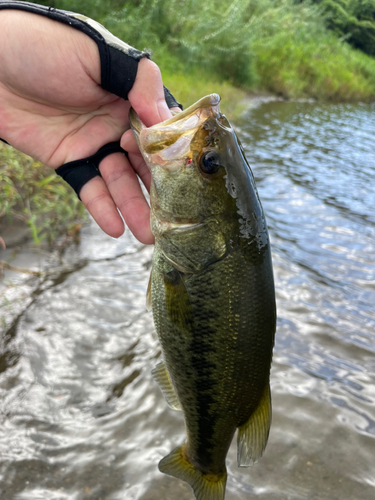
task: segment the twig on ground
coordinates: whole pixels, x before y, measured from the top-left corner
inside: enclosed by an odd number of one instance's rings
[[[46,273],[39,271],[35,271],[20,267],[12,265],[4,261],[0,261],[0,269],[6,269],[17,272],[28,274],[35,276],[42,276]]]

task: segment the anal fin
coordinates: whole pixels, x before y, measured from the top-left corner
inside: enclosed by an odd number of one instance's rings
[[[203,474],[192,465],[187,459],[185,451],[185,443],[177,448],[159,462],[159,470],[164,473],[186,481],[192,487],[197,500],[224,500],[227,475],[226,470],[220,474]]]
[[[156,366],[152,371],[152,375],[158,384],[169,406],[173,409],[177,410],[181,410],[181,406],[177,396],[174,389],[173,385],[166,367],[164,362],[159,362]]]
[[[262,455],[266,446],[268,438],[272,415],[271,398],[269,383],[268,382],[257,408],[250,417],[247,422],[238,428],[237,445],[237,459],[239,467],[247,467],[254,464]]]

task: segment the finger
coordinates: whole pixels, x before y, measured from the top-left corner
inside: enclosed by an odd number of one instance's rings
[[[137,143],[131,131],[127,131],[129,132],[124,134],[121,140],[121,147],[126,150],[129,154],[129,160],[131,164],[136,173],[140,178],[142,182],[146,188],[148,192],[150,191],[151,175],[150,171],[140,151]]]
[[[173,107],[171,108],[170,109],[170,110],[175,112],[180,113],[182,110],[178,107]]]
[[[121,140],[121,146],[122,148],[130,153],[137,153],[139,152],[139,148],[134,136],[133,132],[129,129],[122,135]],[[181,112],[181,109],[177,107],[174,107],[170,109],[176,112]]]
[[[150,208],[145,198],[135,172],[127,158],[122,153],[117,153],[104,158],[100,165],[100,171],[106,185],[116,205],[120,211],[129,229],[139,241],[145,244],[151,244],[155,241],[150,228]],[[141,172],[147,183],[144,171]]]
[[[109,193],[104,181],[101,177],[97,176],[92,179],[83,186],[80,192],[80,197],[89,212],[102,230],[110,236],[117,238],[123,234],[124,230],[124,224],[116,208],[114,201]]]
[[[120,143],[121,147],[129,153],[138,154],[136,153],[140,154],[139,148],[133,133],[131,130],[128,130],[122,135]]]
[[[141,180],[143,184],[146,188],[148,192],[150,192],[151,178],[151,173],[142,155],[139,152],[135,154],[129,154],[129,160],[134,170]]]
[[[131,90],[128,95],[128,99],[144,124],[148,127],[165,120],[171,117],[172,115],[165,101],[164,94],[164,90],[160,71],[157,65],[147,58],[143,58],[139,63],[135,82]]]

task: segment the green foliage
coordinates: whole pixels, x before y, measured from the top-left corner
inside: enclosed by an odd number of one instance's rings
[[[313,97],[324,100],[375,100],[375,59],[351,48],[345,40],[368,54],[375,55],[375,0],[204,0],[127,0],[38,0],[38,3],[86,14],[102,23],[115,34],[137,48],[153,48],[154,59],[162,69],[164,82],[186,106],[208,93],[217,92],[222,96],[222,109],[231,119],[240,113],[239,103],[244,100],[246,90],[266,90],[288,97]],[[0,144],[0,217],[20,217],[28,223],[35,244],[47,239],[50,243],[62,232],[73,232],[86,212],[73,191],[47,168],[9,147]]]
[[[171,53],[184,62],[185,66],[202,66],[224,79],[229,80],[238,85],[252,85],[253,79],[249,42],[251,38],[251,27],[254,19],[249,8],[251,2],[247,0],[224,1],[220,0],[210,0],[203,2],[199,0],[187,0],[183,2],[176,0],[142,0],[138,2],[129,2],[125,4],[122,10],[108,16],[105,21],[107,27],[118,36],[139,48],[152,47],[157,53],[162,45]]]
[[[272,91],[287,97],[312,97],[328,100],[373,100],[375,95],[374,60],[348,47],[343,41],[348,39],[357,47],[371,53],[372,25],[375,19],[374,0],[204,0],[127,0],[55,0],[54,6],[82,12],[100,21],[116,35],[139,49],[153,49],[153,58],[160,66],[164,76],[179,78],[180,86],[184,77],[189,84],[196,79],[192,84],[196,89],[198,80],[211,83],[210,92],[215,91],[218,84],[228,82],[245,89]],[[326,28],[327,23],[330,27],[336,26],[334,34]],[[171,91],[177,92],[172,79]],[[349,17],[350,33],[347,28]]]
[[[225,81],[220,81],[219,77],[203,73],[195,69],[187,73],[173,71],[173,69],[167,66],[163,73],[163,79],[166,86],[172,89],[177,100],[187,106],[191,105],[203,96],[215,92],[219,94],[222,100],[220,107],[223,113],[225,114],[232,120],[238,117],[244,111],[246,95],[245,91],[237,88]],[[158,61],[162,66],[164,61]]]
[[[319,9],[308,3],[296,5],[286,0],[275,0],[273,9],[265,11],[262,22],[258,24],[258,35],[252,45],[261,87],[290,98],[303,97],[307,96],[325,100],[372,100],[375,95],[375,60],[351,48],[325,29]]]
[[[370,55],[375,56],[375,0],[311,0],[315,3],[319,4],[326,19],[326,25],[338,35],[344,39],[353,46]]]
[[[97,20],[104,18],[108,13],[117,9],[120,9],[125,2],[125,0],[38,0],[31,3],[35,3],[56,8],[80,13]]]
[[[43,0],[37,3],[83,13],[98,20],[116,35],[139,49],[152,49],[155,54],[167,50],[188,65],[202,65],[220,78],[231,81],[237,85],[251,86],[257,80],[253,70],[252,55],[248,45],[252,35],[252,25],[254,20],[251,0],[208,0],[204,2],[200,0],[134,0],[55,0],[47,1]]]
[[[72,189],[59,178],[51,169],[44,166],[40,163],[4,144],[0,143],[0,217],[16,218],[24,220],[28,225],[35,244],[40,244],[44,239],[51,245],[60,234],[74,234],[81,221],[85,218],[85,209],[83,205],[77,198]]]

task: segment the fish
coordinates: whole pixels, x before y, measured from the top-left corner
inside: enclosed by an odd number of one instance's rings
[[[162,360],[152,372],[170,407],[183,412],[186,430],[186,441],[161,460],[158,467],[161,472],[186,481],[193,489],[196,500],[224,500],[227,478],[226,457],[234,435],[237,430],[237,461],[240,468],[252,465],[261,457],[267,443],[271,421],[270,371],[276,326],[276,304],[270,244],[266,222],[253,175],[240,142],[228,120],[220,111],[218,94],[211,94],[169,119],[147,129],[133,109],[129,111],[131,127],[152,178],[150,191],[151,229],[155,237],[152,268],[147,294],[162,352]]]

